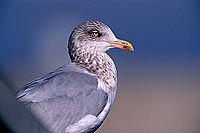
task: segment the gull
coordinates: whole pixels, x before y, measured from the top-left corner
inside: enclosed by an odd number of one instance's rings
[[[125,50],[133,51],[133,46],[129,42],[115,38],[116,37],[109,27],[103,23],[98,21],[86,21],[88,22],[82,23],[75,27],[70,36],[68,42],[68,52],[72,63],[64,65],[57,69],[47,74],[43,75],[28,83],[18,91],[16,96],[18,100],[26,105],[26,106],[35,116],[50,132],[57,133],[65,133],[94,132],[100,127],[108,114],[114,101],[117,89],[117,71],[114,63],[110,56],[106,53],[109,49],[118,48]]]

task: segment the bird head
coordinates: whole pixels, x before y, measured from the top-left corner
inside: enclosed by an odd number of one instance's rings
[[[84,52],[91,52],[89,51],[96,52],[105,52],[110,49],[113,48],[119,48],[125,50],[129,50],[133,51],[133,46],[129,42],[122,40],[116,38],[116,37],[109,27],[103,23],[98,21],[93,21],[91,22],[87,21],[87,22],[80,24],[73,30],[70,36],[68,45],[69,53],[72,52],[79,50],[84,50]]]

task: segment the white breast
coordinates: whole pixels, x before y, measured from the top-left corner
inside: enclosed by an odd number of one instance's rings
[[[99,121],[103,121],[109,112],[114,101],[116,93],[117,87],[115,84],[115,88],[109,88],[104,82],[99,79],[98,80],[98,88],[96,89],[101,89],[108,94],[108,99],[106,105],[103,110],[98,116],[98,118],[101,120]]]

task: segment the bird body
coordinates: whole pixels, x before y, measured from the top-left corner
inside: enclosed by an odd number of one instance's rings
[[[133,47],[127,42],[117,39],[108,26],[98,21],[88,22],[78,25],[73,31],[69,39],[68,50],[72,63],[63,66],[30,82],[20,89],[17,94],[17,99],[21,102],[25,103],[26,105],[31,111],[47,128],[51,132],[59,133],[68,132],[94,132],[102,123],[106,117],[114,101],[117,88],[117,73],[115,65],[113,61],[106,53],[107,50],[114,47],[118,47],[125,50],[128,48],[130,51]]]

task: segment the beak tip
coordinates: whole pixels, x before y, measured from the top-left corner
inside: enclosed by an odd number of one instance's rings
[[[132,52],[136,51],[132,48],[132,49],[129,50]]]

